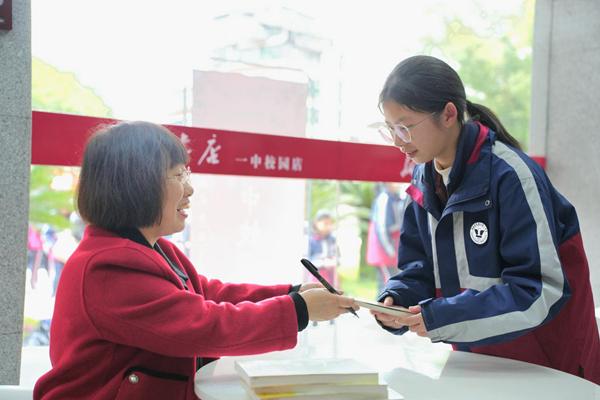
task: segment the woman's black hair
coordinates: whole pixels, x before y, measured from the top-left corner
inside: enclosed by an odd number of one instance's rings
[[[113,231],[125,228],[137,228],[150,226],[161,221],[162,215],[162,207],[167,171],[177,165],[189,163],[189,157],[186,149],[177,136],[162,126],[146,122],[124,122],[106,127],[94,133],[87,143],[84,154],[77,191],[77,208],[82,218],[90,224]]]
[[[521,149],[520,144],[506,129],[495,114],[488,108],[482,105],[470,102],[466,98],[464,86],[457,72],[446,63],[432,56],[419,55],[408,58],[399,63],[389,75],[380,94],[379,101],[380,108],[387,101],[391,100],[414,111],[430,113],[441,113],[448,102],[452,102],[458,110],[458,120],[461,128],[464,124],[466,115],[495,131],[499,140],[512,146]]]

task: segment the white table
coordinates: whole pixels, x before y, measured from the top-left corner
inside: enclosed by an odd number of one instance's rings
[[[391,335],[375,325],[370,316],[361,310],[360,320],[344,315],[333,326],[324,324],[309,328],[302,333],[297,349],[250,357],[227,357],[201,368],[196,375],[196,394],[203,400],[244,400],[248,398],[240,380],[234,370],[234,360],[241,358],[331,357],[354,358],[380,371],[380,376],[390,387],[403,395],[406,400],[500,399],[525,400],[539,399],[544,400],[600,400],[600,386],[572,375],[548,368],[518,361],[470,353],[452,351],[448,345],[433,344],[428,340],[409,333],[402,336]]]

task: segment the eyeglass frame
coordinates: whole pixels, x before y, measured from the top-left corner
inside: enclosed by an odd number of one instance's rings
[[[173,176],[167,176],[167,179],[175,179],[180,183],[185,185],[186,184],[190,182],[191,170],[189,166],[186,166],[184,170]]]
[[[412,138],[411,129],[412,129],[420,124],[437,113],[438,112],[432,112],[425,117],[419,121],[413,124],[409,125],[405,125],[401,123],[390,124],[383,122],[376,123],[371,125],[371,127],[376,128],[385,141],[392,144],[395,143],[394,137],[398,137],[402,142],[407,143],[412,143]],[[406,130],[406,134],[403,133],[402,129]]]

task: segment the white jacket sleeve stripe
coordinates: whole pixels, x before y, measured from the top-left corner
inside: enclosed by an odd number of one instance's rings
[[[439,270],[436,241],[435,236],[436,238],[436,230],[438,225],[438,221],[428,212],[428,218],[429,230],[431,237],[432,252],[433,266],[433,270],[435,282],[435,289],[441,289],[441,284]]]

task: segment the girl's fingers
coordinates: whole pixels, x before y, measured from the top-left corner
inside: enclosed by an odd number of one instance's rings
[[[383,304],[386,306],[392,306],[393,304],[393,298],[390,296],[389,296],[385,298]]]

